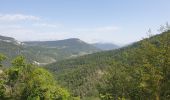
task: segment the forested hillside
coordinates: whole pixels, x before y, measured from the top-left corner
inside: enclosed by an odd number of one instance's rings
[[[170,40],[170,31],[166,31],[162,33],[162,34],[150,37],[151,38],[146,38],[129,46],[115,50],[111,51],[103,52],[96,53],[80,57],[74,59],[66,60],[48,65],[46,68],[53,72],[56,76],[56,78],[62,86],[64,86],[69,89],[73,96],[79,96],[84,99],[87,97],[99,97],[103,100],[147,100],[145,99],[152,100],[166,100],[170,99]],[[86,99],[89,100],[91,99]]]
[[[85,42],[75,38],[71,38],[71,39],[60,40],[56,41],[35,41],[23,42],[24,44],[24,50],[28,51],[32,54],[34,54],[37,60],[37,62],[44,63],[51,63],[57,61],[63,60],[64,59],[73,58],[75,57],[84,55],[89,54],[100,51],[101,50],[97,48],[92,45],[89,44]]]

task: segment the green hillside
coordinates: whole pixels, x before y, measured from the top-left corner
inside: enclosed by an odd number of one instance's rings
[[[10,64],[10,60],[11,60],[17,56],[17,55],[21,55],[25,56],[28,61],[33,62],[39,65],[43,65],[47,64],[61,60],[71,58],[88,54],[100,51],[101,50],[97,48],[78,39],[70,39],[57,41],[53,41],[35,42],[24,42],[22,43],[18,41],[13,38],[2,36],[0,36],[0,53],[4,54],[9,57],[7,58],[9,59],[8,62],[5,63]]]
[[[111,51],[95,53],[89,55],[83,56],[73,59],[66,60],[48,65],[46,68],[53,72],[56,76],[59,83],[68,88],[74,96],[80,96],[81,98],[90,97],[99,97],[104,100],[146,100],[147,97],[150,100],[166,100],[170,99],[170,85],[169,87],[170,81],[170,52],[170,31],[169,31],[161,33],[163,34],[150,37],[123,48]]]
[[[24,42],[24,49],[30,52],[35,55],[36,55],[37,60],[38,58],[37,62],[44,63],[49,63],[65,59],[72,58],[79,56],[80,56],[84,55],[89,54],[100,51],[101,50],[97,48],[78,39],[74,38],[72,39],[61,40],[55,41],[38,41],[28,42]]]

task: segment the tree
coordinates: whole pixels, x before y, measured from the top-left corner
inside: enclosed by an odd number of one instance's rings
[[[5,84],[4,84],[6,80],[4,79],[6,79],[6,75],[3,71],[3,70],[0,69],[0,98],[2,98],[3,100],[5,93]],[[0,67],[3,67],[2,62],[2,61],[6,59],[6,58],[7,57],[2,54],[0,54]]]
[[[68,100],[68,99],[70,96],[68,92],[64,89],[60,87],[60,86],[56,84],[56,82],[53,77],[49,72],[42,68],[36,68],[30,75],[30,79],[28,81],[27,88],[26,86],[25,91],[23,95],[24,95],[23,99],[25,98],[29,99],[28,98],[32,100],[34,98],[36,98],[38,100],[51,100],[49,99],[54,100]]]
[[[61,88],[54,79],[52,74],[46,70],[42,68],[40,68],[31,64],[28,64],[24,58],[25,57],[19,56],[17,58],[12,61],[12,66],[4,71],[3,76],[0,73],[0,98],[4,100],[45,100],[67,100],[70,98],[70,94],[68,93],[66,89]]]
[[[2,67],[2,61],[6,59],[6,58],[7,57],[2,54],[0,54],[0,67]]]

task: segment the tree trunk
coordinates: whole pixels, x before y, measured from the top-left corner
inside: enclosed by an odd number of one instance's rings
[[[156,93],[155,96],[155,100],[160,100],[160,98],[159,93]]]

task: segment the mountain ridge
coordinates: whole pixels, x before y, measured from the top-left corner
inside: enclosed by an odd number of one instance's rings
[[[75,38],[67,39],[63,40],[49,41],[34,41],[20,42],[10,37],[0,36],[0,52],[10,57],[10,59],[14,58],[18,55],[22,55],[24,56],[32,62],[34,62],[37,64],[43,65],[46,64],[65,59],[67,59],[71,58],[88,54],[100,51],[101,50],[79,39]],[[17,49],[14,49],[15,48]],[[11,56],[12,55],[14,56]]]

